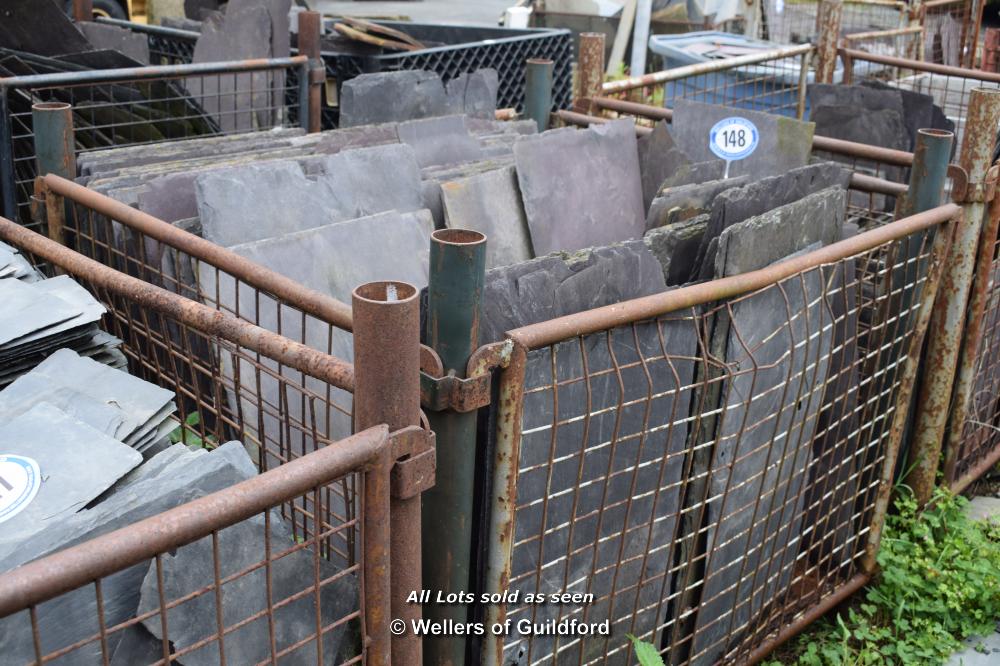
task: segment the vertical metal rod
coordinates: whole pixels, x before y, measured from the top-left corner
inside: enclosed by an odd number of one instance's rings
[[[32,105],[32,121],[37,168],[38,175],[43,176],[52,173],[70,180],[76,179],[75,145],[72,108],[70,104],[59,102],[43,102]]]
[[[355,429],[359,431],[384,422],[393,431],[420,423],[419,370],[419,296],[416,287],[402,282],[372,282],[357,287],[352,295],[355,366],[355,392],[354,397]],[[390,617],[380,614],[366,616],[371,644],[367,663],[421,664],[420,640],[411,633],[412,621],[421,615],[420,604],[406,604],[407,593],[421,589],[420,538],[420,495],[406,500],[392,498],[388,517],[373,516],[365,515],[366,542],[365,573],[366,595],[383,601],[382,608],[391,607],[391,619],[403,620],[407,628],[404,635],[391,637],[391,653],[388,649]],[[365,502],[376,501],[389,493],[389,474],[393,461],[391,457],[378,465],[375,491],[365,486]],[[369,544],[378,549],[385,547],[384,537],[389,541],[389,575],[382,569],[369,565]]]
[[[800,69],[798,85],[798,93],[796,111],[796,118],[800,120],[805,119],[805,113],[807,100],[808,80],[809,70],[811,62],[812,50],[803,53],[800,57]]]
[[[77,22],[89,21],[93,21],[93,0],[72,0],[73,20]]]
[[[535,121],[539,132],[545,131],[548,127],[552,103],[552,93],[554,64],[552,60],[546,59],[528,59],[526,65],[525,116]]]
[[[325,67],[321,55],[322,16],[319,11],[305,11],[298,14],[298,51],[300,55],[305,55],[309,58],[307,103],[308,111],[303,127],[310,133],[315,133],[321,131],[321,105],[322,91],[325,84]]]
[[[469,591],[472,546],[473,499],[475,488],[476,432],[477,412],[440,411],[428,413],[431,428],[436,434],[437,483],[424,494],[422,539],[425,587],[430,590],[448,592]],[[458,229],[444,229],[433,232],[431,239],[426,341],[440,356],[445,374],[465,378],[468,359],[478,346],[480,303],[485,280],[486,238],[481,232]],[[424,637],[424,657],[427,664],[460,664],[464,662],[466,638],[458,635]],[[428,618],[440,621],[450,619],[458,623],[467,623],[468,604],[432,604],[424,610]]]
[[[8,96],[9,90],[6,86],[0,86],[0,198],[2,198],[2,208],[4,217],[13,220],[17,220],[16,199],[16,178],[14,170],[14,161],[10,113]]]
[[[843,0],[821,0],[819,6],[817,14],[817,63],[815,79],[817,83],[833,83],[833,76],[836,68],[838,44],[839,40],[843,9]]]
[[[310,66],[308,61],[298,66],[298,78],[299,126],[308,131],[310,124],[310,87],[309,82]]]
[[[946,179],[954,133],[949,131],[933,129],[919,129],[917,134],[907,193],[901,198],[901,202],[897,215],[897,219],[925,211],[940,205]]]
[[[601,33],[593,33],[589,32],[580,34],[580,46],[578,62],[579,88],[579,98],[591,100],[601,95],[605,68],[605,35]],[[592,113],[591,103],[583,104],[579,102],[575,105],[581,113]]]
[[[1000,121],[1000,90],[977,88],[971,91],[960,162],[968,177],[967,193],[963,204],[964,216],[957,229],[942,281],[940,297],[936,302],[929,329],[925,369],[918,399],[918,410],[911,447],[913,468],[905,480],[913,489],[919,504],[928,502],[934,488],[951,400],[970,291],[975,270],[975,262],[984,216],[984,181],[991,162],[996,129]]]
[[[515,340],[510,363],[501,374],[499,392],[499,410],[497,418],[497,432],[494,455],[493,489],[490,508],[489,545],[485,592],[499,593],[507,590],[510,583],[519,456],[520,452],[525,370],[527,359],[527,349]],[[482,665],[487,666],[500,666],[503,653],[504,637],[487,634],[483,642]],[[506,620],[506,606],[502,604],[489,604],[486,610],[486,621],[490,625]]]

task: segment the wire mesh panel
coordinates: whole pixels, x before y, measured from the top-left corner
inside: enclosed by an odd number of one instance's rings
[[[9,160],[0,159],[0,182],[14,190],[17,210],[5,210],[7,216],[29,223],[27,208],[37,170],[31,105],[41,102],[59,102],[72,104],[75,140],[79,151],[119,146],[161,142],[198,136],[246,132],[298,124],[299,71],[306,59],[288,58],[249,68],[242,63],[220,63],[199,71],[198,66],[177,67],[159,71],[148,68],[86,72],[5,79],[0,87],[7,114],[0,114],[0,123],[7,132],[9,145],[0,148],[10,154]]]
[[[899,223],[856,238],[858,244],[829,248],[824,260],[803,258],[789,274],[753,292],[720,300],[677,296],[679,303],[701,300],[702,304],[558,340],[555,331],[590,327],[585,312],[563,326],[549,322],[511,332],[514,340],[530,340],[522,369],[507,376],[520,407],[513,423],[513,486],[498,485],[510,495],[512,529],[509,559],[504,559],[501,535],[493,566],[509,584],[506,617],[513,627],[500,648],[503,664],[632,663],[628,632],[654,644],[670,663],[703,664],[744,662],[793,628],[800,631],[810,610],[830,606],[866,575],[862,562],[884,515],[874,507],[889,487],[920,347],[948,233],[931,225],[905,233]],[[504,442],[506,411],[500,415],[498,441]],[[574,601],[551,596],[565,593],[581,595]],[[726,293],[708,286],[698,294]]]
[[[191,31],[133,22],[105,17],[95,17],[95,21],[127,29],[147,36],[150,59],[150,65],[164,65],[187,64],[192,62],[195,44],[200,33]]]
[[[361,475],[367,456],[347,451],[350,446],[369,454],[389,445],[386,428],[382,427],[336,443],[290,466],[225,487],[241,476],[232,465],[215,470],[216,492],[193,500],[197,493],[182,494],[189,502],[142,518],[149,506],[140,499],[123,508],[124,518],[113,519],[107,525],[124,527],[116,531],[80,528],[75,545],[0,575],[0,586],[16,594],[3,594],[0,628],[6,664],[77,663],[166,664],[177,663],[257,664],[268,663],[362,664],[365,641],[366,604],[362,603],[364,575],[360,562],[333,546],[351,539],[363,544],[356,516],[346,520],[332,511],[329,500],[335,487]],[[83,521],[52,524],[43,534],[53,540]],[[135,488],[121,491],[135,495],[153,485],[137,483]],[[38,539],[38,534],[23,545],[28,552]]]
[[[917,60],[921,59],[923,35],[922,27],[915,27],[892,30],[847,34],[842,39],[843,45],[847,48],[854,49],[876,54]]]
[[[815,42],[818,33],[817,22],[819,4],[818,0],[803,0],[795,1],[769,0],[765,6],[765,21],[762,25],[759,37],[782,44]],[[841,30],[846,33],[899,28],[905,26],[907,18],[906,3],[886,0],[863,0],[854,2],[848,1],[843,3]]]
[[[932,0],[922,4],[923,17],[921,22],[925,32],[923,55],[922,59],[929,62],[949,65],[970,67],[974,65],[982,14],[984,6],[982,0]]]

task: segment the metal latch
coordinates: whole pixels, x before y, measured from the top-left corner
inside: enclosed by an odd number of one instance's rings
[[[509,363],[513,346],[512,341],[506,340],[482,347],[470,358],[467,367],[467,379],[458,378],[452,371],[445,375],[440,357],[430,348],[424,346],[421,351],[421,369],[420,382],[421,404],[424,409],[432,411],[444,411],[449,410],[461,413],[472,412],[491,403],[492,369],[506,367]]]
[[[435,433],[418,426],[411,426],[392,433],[392,454],[395,461],[390,475],[391,493],[396,499],[407,499],[415,497],[434,486],[436,469],[436,458]]]

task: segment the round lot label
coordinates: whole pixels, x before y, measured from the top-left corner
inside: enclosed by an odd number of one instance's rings
[[[22,511],[35,498],[41,483],[41,477],[38,463],[30,458],[17,455],[0,455],[0,523],[9,520]]]
[[[710,131],[710,148],[715,155],[728,161],[744,159],[754,152],[759,142],[759,134],[755,125],[749,120],[739,117],[728,117],[715,124]]]

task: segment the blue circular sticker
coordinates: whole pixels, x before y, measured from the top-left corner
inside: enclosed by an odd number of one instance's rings
[[[33,459],[17,455],[0,455],[0,523],[10,519],[22,511],[35,497],[41,484],[41,477],[38,463]]]
[[[754,152],[759,142],[759,133],[755,125],[750,121],[741,117],[728,117],[716,123],[711,129],[709,138],[711,151],[719,157],[728,161],[732,161],[744,159]]]

